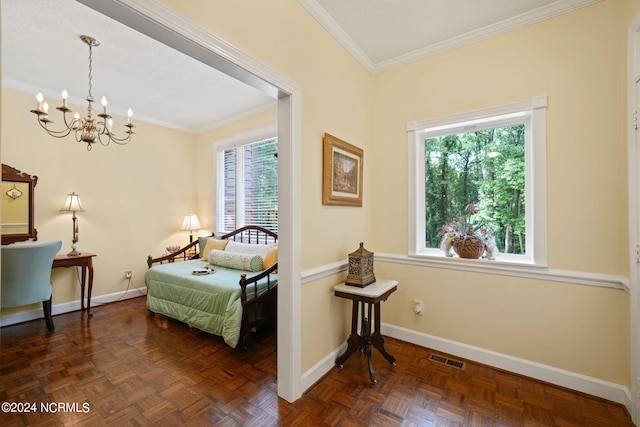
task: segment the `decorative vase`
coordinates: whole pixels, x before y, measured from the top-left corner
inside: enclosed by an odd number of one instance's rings
[[[468,236],[463,236],[455,239],[452,244],[453,248],[457,255],[461,258],[473,259],[477,259],[481,257],[485,250],[485,246],[482,238],[478,237]]]

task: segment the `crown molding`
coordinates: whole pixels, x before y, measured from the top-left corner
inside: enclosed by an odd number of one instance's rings
[[[342,46],[371,73],[375,73],[375,65],[371,59],[362,50],[358,45],[342,28],[326,11],[323,7],[318,4],[316,0],[297,0]]]
[[[243,111],[237,114],[232,115],[219,120],[207,125],[207,126],[200,128],[194,130],[193,133],[199,134],[204,133],[223,126],[255,115],[269,110],[277,110],[277,105],[275,101],[272,102],[267,102],[252,108]]]
[[[432,56],[452,50],[532,24],[561,15],[598,2],[603,0],[558,0],[552,3],[533,10],[479,29],[463,34],[387,60],[376,63],[372,61],[325,10],[320,6],[316,0],[298,0],[301,5],[348,51],[371,73],[375,74],[395,68]]]

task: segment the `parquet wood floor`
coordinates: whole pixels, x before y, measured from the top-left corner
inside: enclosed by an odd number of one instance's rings
[[[29,413],[0,413],[0,426],[57,426],[61,425],[96,426],[277,426],[580,426],[632,426],[624,408],[617,404],[467,361],[464,371],[428,359],[430,350],[389,338],[385,339],[387,350],[396,357],[397,365],[394,369],[375,351],[374,358],[378,384],[370,385],[365,358],[357,353],[347,360],[343,370],[334,369],[293,405],[277,398],[275,341],[272,330],[257,333],[252,351],[239,352],[229,348],[220,339],[189,328],[181,323],[147,313],[144,296],[96,308],[90,320],[78,312],[55,316],[56,332],[48,333],[42,319],[0,329],[0,402],[36,403],[37,411]],[[69,407],[56,407],[59,402]]]

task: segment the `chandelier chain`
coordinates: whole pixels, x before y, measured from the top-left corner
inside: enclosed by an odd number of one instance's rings
[[[48,106],[40,92],[36,97],[37,107],[30,111],[37,115],[39,125],[53,137],[62,138],[73,132],[78,142],[83,142],[87,144],[87,150],[91,150],[96,143],[107,145],[111,142],[121,145],[127,144],[134,133],[132,119],[133,112],[129,109],[127,113],[128,117],[123,138],[118,138],[112,131],[113,120],[107,111],[107,102],[106,97],[102,98],[103,111],[94,118],[92,105],[94,101],[92,93],[93,47],[99,46],[99,42],[91,36],[81,35],[80,39],[89,47],[88,66],[88,94],[86,99],[88,104],[86,117],[81,117],[77,111],[72,119],[67,119],[67,114],[73,114],[72,110],[67,106],[67,90],[62,90],[62,106],[55,108],[63,113],[64,127],[60,130],[49,129],[49,124],[53,122],[49,119]]]
[[[88,98],[89,102],[93,102],[92,91],[92,46],[93,45],[89,44],[89,64],[88,85]]]

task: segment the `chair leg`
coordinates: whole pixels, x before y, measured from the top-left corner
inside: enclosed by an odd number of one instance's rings
[[[47,328],[50,332],[54,330],[54,325],[51,312],[52,310],[52,295],[49,300],[45,301],[42,302],[43,310]]]

